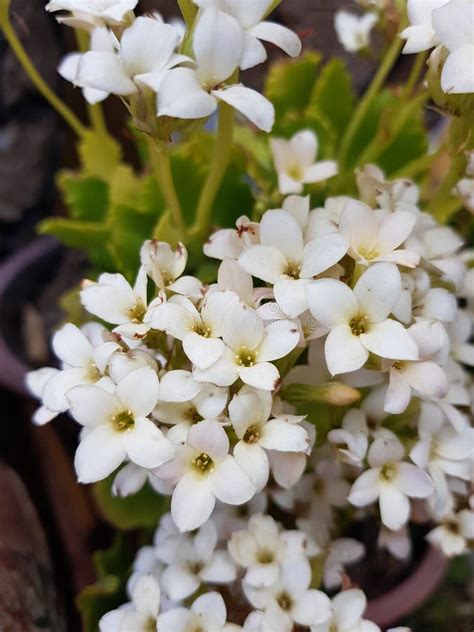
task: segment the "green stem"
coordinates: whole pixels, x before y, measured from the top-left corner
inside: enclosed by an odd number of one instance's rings
[[[424,51],[417,54],[415,61],[412,66],[411,70],[404,87],[402,92],[401,99],[405,100],[410,97],[410,96],[414,90],[420,76],[422,69],[426,62],[428,54]]]
[[[210,226],[212,207],[230,160],[233,136],[234,124],[234,111],[232,107],[221,101],[219,108],[218,128],[213,155],[208,176],[201,194],[197,208],[195,222],[191,231],[194,236],[206,236]]]
[[[460,118],[455,119],[451,122],[450,131],[450,146],[451,162],[449,171],[432,197],[428,210],[436,218],[440,221],[446,221],[451,213],[457,208],[453,194],[453,190],[461,179],[465,177],[468,160],[467,153],[473,149],[474,145],[474,134],[472,131],[474,124],[474,117],[471,113]]]
[[[184,241],[187,230],[182,215],[180,203],[175,190],[169,155],[165,147],[161,146],[157,147],[150,137],[149,142],[149,153],[151,162],[157,179],[176,228],[181,234]]]
[[[388,122],[388,127],[382,126],[379,132],[358,159],[358,164],[362,166],[371,162],[375,162],[381,152],[383,152],[392,140],[397,137],[410,118],[419,108],[423,106],[430,96],[428,91],[426,91],[416,97],[412,98],[406,102],[401,101],[399,110]]]
[[[38,91],[43,97],[53,108],[68,124],[78,136],[82,136],[86,133],[87,129],[81,122],[73,112],[52,90],[37,71],[25,49],[18,38],[5,11],[0,11],[0,25],[3,29],[6,39],[24,70]]]
[[[393,180],[401,178],[408,178],[413,179],[430,169],[436,154],[426,154],[418,158],[417,158],[406,164],[395,172],[391,174],[390,178]]]
[[[102,134],[107,134],[107,128],[102,107],[99,103],[95,104],[91,104],[87,102],[87,109],[90,123],[96,131]],[[80,29],[75,29],[76,38],[80,52],[84,53],[89,50],[90,40],[88,33]]]
[[[377,95],[384,84],[394,65],[399,56],[403,43],[404,42],[397,36],[391,44],[382,62],[369,87],[360,102],[354,114],[341,142],[339,158],[339,164],[341,168],[347,167],[348,154],[358,131],[367,114],[373,100]]]

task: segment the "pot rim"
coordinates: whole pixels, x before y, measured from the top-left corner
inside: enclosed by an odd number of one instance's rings
[[[368,602],[368,606],[364,616],[368,619],[376,623],[383,629],[391,625],[397,624],[399,620],[419,608],[422,603],[431,596],[445,575],[450,560],[444,556],[436,549],[430,546],[411,575],[392,589],[378,597]]]

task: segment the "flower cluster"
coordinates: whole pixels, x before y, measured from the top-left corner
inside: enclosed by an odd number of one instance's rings
[[[431,64],[437,65],[442,63],[441,80],[441,86],[443,91],[450,94],[465,94],[474,92],[474,76],[473,72],[474,52],[474,6],[471,0],[408,0],[408,13],[411,24],[400,34],[406,41],[403,53],[417,53],[434,48],[431,58]]]
[[[51,0],[47,6],[48,11],[60,12],[63,23],[90,31],[90,48],[87,52],[69,54],[62,62],[59,71],[64,78],[81,88],[87,101],[92,104],[103,100],[111,94],[118,95],[125,101],[139,128],[151,133],[160,128],[168,128],[169,119],[204,119],[217,110],[219,102],[224,102],[239,111],[260,129],[270,132],[274,119],[274,106],[259,93],[238,83],[239,72],[253,67],[266,60],[267,54],[262,41],[271,42],[293,57],[300,54],[302,44],[296,34],[279,24],[264,20],[271,8],[272,0],[265,0],[248,6],[243,3],[218,0],[194,0],[200,12],[193,26],[191,37],[183,37],[183,30],[178,24],[165,24],[160,15],[135,17],[133,10],[137,4],[136,0],[107,1],[89,0],[85,3],[72,0]]]
[[[202,584],[218,585],[243,580],[239,590],[257,611],[249,615],[243,630],[291,630],[294,624],[309,626],[312,632],[378,628],[360,621],[366,603],[362,592],[353,589],[330,599],[311,585],[310,558],[321,556],[324,588],[331,591],[347,584],[345,566],[363,559],[366,547],[342,530],[340,516],[352,510],[359,521],[379,510],[381,525],[377,544],[399,560],[410,556],[411,548],[407,527],[411,514],[433,526],[426,538],[448,555],[463,553],[474,536],[474,510],[470,487],[473,465],[473,433],[468,417],[472,404],[472,380],[464,365],[474,366],[474,348],[470,342],[474,297],[466,264],[472,257],[454,230],[439,225],[418,207],[418,188],[408,180],[387,181],[379,168],[368,166],[357,174],[359,198],[327,198],[324,207],[310,209],[309,198],[290,194],[279,209],[266,210],[258,223],[241,216],[235,229],[218,230],[204,246],[205,254],[220,261],[216,283],[209,285],[184,274],[188,253],[181,243],[174,250],[166,243],[148,240],[141,249],[141,267],[133,286],[121,274],[102,274],[97,281],[83,281],[81,301],[90,313],[106,324],[65,325],[54,335],[53,346],[62,368],[45,368],[28,374],[29,387],[43,401],[33,420],[42,425],[66,410],[82,426],[75,464],[80,482],[92,483],[115,473],[113,493],[123,496],[135,493],[148,482],[159,494],[171,496],[171,512],[158,528],[155,547],[139,554],[137,575],[130,582],[131,604],[104,617],[101,629],[112,630],[122,616],[134,621],[157,620],[160,630],[184,630],[191,620],[202,630],[228,630],[223,596],[211,593],[198,597],[188,611],[181,602],[194,596]],[[317,140],[304,130],[289,142],[273,140],[277,170],[302,156],[311,164]],[[329,429],[320,428],[318,416],[300,415],[298,403],[324,402],[331,416]],[[298,530],[282,531],[271,517],[252,513],[276,506]],[[250,517],[245,520],[232,507],[247,504]],[[160,590],[166,595],[159,615]],[[291,181],[280,172],[280,183]]]
[[[311,561],[321,556],[321,549],[300,530],[285,530],[268,514],[254,513],[245,520],[236,514],[221,512],[192,535],[178,532],[169,513],[163,517],[154,537],[153,545],[144,547],[138,551],[128,583],[129,602],[103,616],[99,624],[101,632],[115,632],[119,630],[181,632],[198,630],[204,632],[292,632],[294,625],[304,626],[312,632],[380,632],[379,626],[362,617],[366,607],[366,598],[361,590],[353,588],[339,593],[331,600],[324,592],[311,588]],[[228,607],[222,595],[217,592],[202,592],[203,586],[217,586],[228,599],[232,593],[232,606]],[[227,621],[236,611],[245,619],[242,626]],[[193,600],[192,595],[199,590],[202,594]]]

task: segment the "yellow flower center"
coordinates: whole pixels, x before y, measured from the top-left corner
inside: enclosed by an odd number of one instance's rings
[[[212,472],[214,468],[214,464],[212,459],[207,453],[202,453],[192,461],[193,468],[200,474],[207,474]]]
[[[261,436],[260,430],[258,426],[254,425],[254,426],[249,427],[246,431],[243,438],[244,442],[250,444],[254,444],[258,442]]]
[[[369,321],[367,316],[360,315],[362,316],[357,316],[351,319],[349,325],[354,336],[359,336],[367,332],[369,327]]]
[[[122,432],[126,431],[130,429],[134,426],[134,417],[132,412],[128,410],[129,411],[124,411],[119,413],[112,418],[112,422],[114,429],[118,432]]]
[[[248,349],[247,347],[242,347],[239,352],[235,357],[236,362],[239,366],[248,367],[253,367],[256,362],[257,353]]]

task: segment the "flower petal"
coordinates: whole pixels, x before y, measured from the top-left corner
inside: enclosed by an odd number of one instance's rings
[[[213,492],[218,499],[228,504],[235,505],[240,505],[249,501],[255,495],[256,491],[255,487],[245,472],[237,463],[233,457],[229,455],[222,461],[217,466],[211,478],[210,483]]]
[[[84,483],[91,483],[104,479],[116,469],[122,462],[126,456],[121,435],[113,430],[111,425],[107,424],[103,424],[91,430],[87,435],[83,437],[76,451],[74,463],[79,482]]]
[[[256,38],[272,43],[280,48],[290,56],[293,57],[297,57],[301,52],[302,46],[301,41],[295,33],[289,29],[277,23],[266,21],[262,21],[247,31]]]
[[[354,293],[357,298],[361,312],[369,318],[370,322],[377,323],[387,318],[398,300],[402,289],[400,274],[395,264],[382,262],[384,263],[376,263],[365,271],[357,282],[354,288]]]
[[[337,233],[334,233],[315,238],[306,245],[304,249],[302,266],[300,274],[302,278],[310,278],[320,274],[340,261],[347,252],[349,246],[345,238]]]
[[[396,531],[406,524],[408,520],[410,511],[410,504],[406,495],[393,484],[383,484],[380,489],[379,503],[382,523],[390,529]]]
[[[177,484],[172,495],[171,508],[172,517],[176,525],[181,532],[190,531],[199,527],[207,521],[213,511],[215,504],[215,497],[209,486],[208,477],[203,477],[190,473],[184,475]]]
[[[273,284],[284,274],[288,264],[287,260],[283,254],[276,248],[272,246],[254,245],[244,250],[239,257],[238,262],[241,267],[251,275],[264,281]]]
[[[357,299],[351,289],[345,284],[339,281],[332,279],[322,279],[309,283],[306,287],[306,292],[309,308],[313,316],[323,325],[329,328],[348,323],[353,316],[356,315],[358,307]]]
[[[228,14],[213,8],[209,8],[204,10],[198,19],[193,36],[193,50],[198,66],[199,78],[203,83],[212,82],[217,85],[228,79],[238,66],[242,54],[243,42],[242,30],[235,18]]]
[[[131,411],[135,417],[147,417],[155,407],[158,401],[159,391],[159,381],[156,371],[150,367],[143,367],[132,371],[123,377],[118,384],[116,388],[116,394],[127,410]]]
[[[368,358],[369,354],[366,348],[362,343],[359,336],[354,336],[349,325],[341,324],[332,329],[326,338],[325,347],[325,357],[329,372],[333,375],[355,371],[359,369],[364,365]]]
[[[226,88],[212,91],[212,95],[218,99],[228,104],[241,113],[260,129],[266,132],[271,132],[275,119],[275,112],[274,107],[271,102],[262,95],[256,91],[241,85],[232,85]]]
[[[286,356],[297,346],[300,338],[300,332],[296,322],[289,320],[280,320],[272,323],[265,327],[263,339],[258,349],[258,361],[261,362],[273,361]]]
[[[187,68],[177,68],[171,70],[166,73],[160,85],[157,101],[157,116],[168,116],[186,119],[197,119],[206,117],[213,113],[217,108],[217,101],[203,89],[194,70]]]
[[[269,475],[269,464],[267,455],[260,445],[256,444],[248,444],[243,441],[239,441],[234,448],[234,458],[237,463],[247,475],[258,492],[262,490],[268,481]]]
[[[387,319],[371,326],[368,332],[359,336],[361,342],[366,349],[380,357],[398,360],[418,360],[418,348],[415,342],[401,323],[391,319]]]
[[[134,427],[124,433],[123,441],[127,454],[131,461],[145,468],[153,468],[158,467],[173,458],[174,454],[174,450],[171,443],[158,428],[153,422],[145,418],[139,418],[134,420]]]

